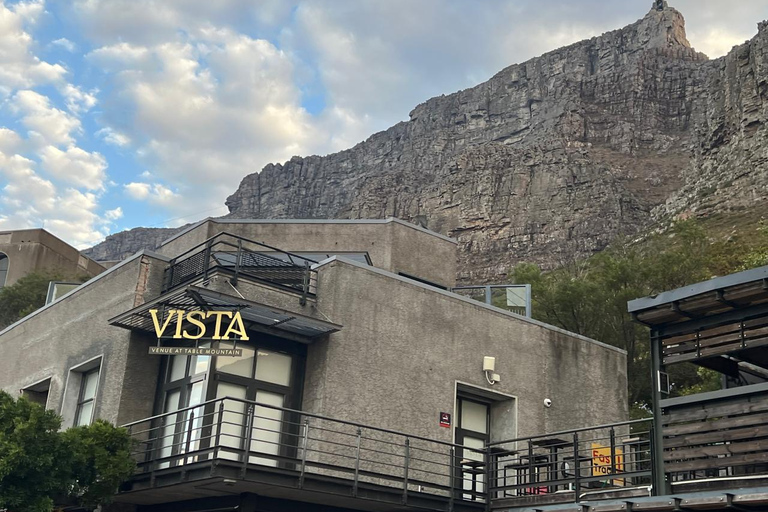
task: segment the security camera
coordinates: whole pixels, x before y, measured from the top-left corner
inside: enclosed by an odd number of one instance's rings
[[[545,400],[544,398],[544,403],[545,407],[550,408],[552,404],[552,400],[548,398],[546,398]]]

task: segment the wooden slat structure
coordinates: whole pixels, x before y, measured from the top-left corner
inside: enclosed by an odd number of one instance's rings
[[[629,302],[628,309],[636,321],[650,327],[654,404],[654,484],[662,495],[674,482],[732,478],[747,474],[768,475],[768,265]],[[663,384],[667,366],[680,363],[691,363],[721,372],[726,390],[676,398],[668,398],[669,391]]]

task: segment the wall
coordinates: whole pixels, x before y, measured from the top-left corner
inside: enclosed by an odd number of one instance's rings
[[[446,293],[392,276],[384,272],[336,260],[320,267],[318,278],[318,309],[345,328],[309,348],[304,403],[307,411],[452,442],[451,430],[439,427],[439,412],[454,412],[456,381],[517,397],[517,432],[510,431],[493,437],[530,435],[624,420],[628,417],[626,354],[618,349]],[[501,382],[490,387],[481,371],[483,356],[494,356]],[[544,407],[544,398],[552,399],[552,408]]]
[[[8,256],[9,260],[8,274],[5,285],[10,286],[30,272],[45,269],[58,270],[68,274],[94,276],[104,271],[104,267],[92,260],[82,255],[73,247],[42,229],[33,229],[4,232],[0,232],[0,251]]]
[[[130,331],[111,326],[106,322],[109,318],[132,308],[144,300],[144,295],[157,294],[161,282],[163,262],[145,255],[137,255],[78,288],[60,300],[42,309],[0,332],[0,389],[15,395],[24,387],[49,377],[51,381],[47,406],[65,417],[64,427],[70,426],[74,412],[71,405],[77,394],[76,376],[70,376],[70,369],[98,357],[102,357],[98,391],[94,416],[119,424],[136,418],[150,416],[156,383],[159,359],[147,356],[147,340],[137,340]],[[68,389],[68,377],[72,381]]]
[[[217,220],[212,219],[203,222],[163,244],[157,251],[169,257],[175,257],[220,232],[228,232],[290,252],[368,252],[374,266],[396,273],[401,272],[446,286],[454,286],[456,271],[456,243],[445,237],[416,226],[395,219],[354,221],[300,220]]]

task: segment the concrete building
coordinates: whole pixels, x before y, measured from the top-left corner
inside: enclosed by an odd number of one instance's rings
[[[493,464],[511,468],[522,463],[524,447],[504,442],[522,436],[627,420],[626,353],[616,348],[455,294],[456,243],[451,239],[396,219],[358,221],[205,220],[165,242],[157,251],[136,254],[0,333],[0,389],[25,394],[63,415],[65,428],[102,418],[129,428],[137,443],[138,473],[116,498],[123,506],[149,510],[382,510],[424,508],[435,510],[484,510],[488,483],[487,445],[496,444]]]
[[[12,285],[21,278],[31,272],[42,270],[58,271],[66,275],[92,277],[104,271],[104,266],[89,258],[80,254],[78,250],[43,229],[29,229],[0,232],[0,287]]]

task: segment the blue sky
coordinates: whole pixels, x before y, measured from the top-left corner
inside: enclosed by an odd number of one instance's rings
[[[411,109],[430,97],[469,87],[485,80],[504,67],[558,47],[626,25],[643,16],[652,4],[648,0],[109,0],[0,1],[0,230],[42,226],[81,249],[96,243],[111,233],[138,226],[174,226],[227,213],[224,202],[245,175],[295,155],[324,154],[349,147],[407,117]],[[758,21],[768,18],[768,1],[671,0],[686,17],[689,41],[699,50],[714,58],[754,35]]]

